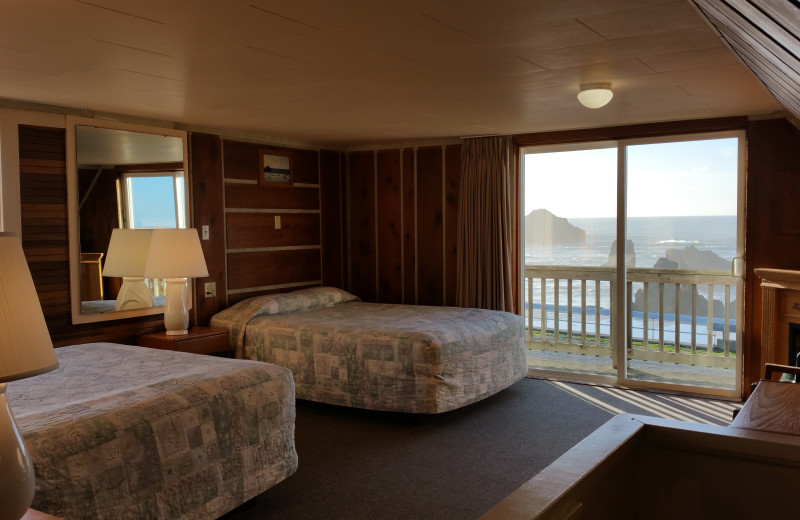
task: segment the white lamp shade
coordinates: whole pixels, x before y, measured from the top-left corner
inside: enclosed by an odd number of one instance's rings
[[[610,83],[589,83],[581,85],[578,97],[579,102],[586,107],[594,109],[604,106],[610,102],[613,97],[613,94]]]
[[[103,269],[103,276],[116,277],[143,276],[151,241],[152,229],[118,229],[113,229]]]
[[[44,373],[56,368],[58,364],[36,290],[18,237],[12,233],[0,233],[0,383],[16,380]]]
[[[194,227],[184,229],[157,229],[153,230],[148,257],[144,273],[146,277],[166,279],[166,291],[164,321],[167,335],[177,335],[186,334],[189,321],[187,296],[188,292],[187,278],[209,276],[197,231]]]
[[[143,276],[150,278],[207,277],[208,273],[197,230],[193,228],[186,228],[182,229],[153,229],[149,251]]]

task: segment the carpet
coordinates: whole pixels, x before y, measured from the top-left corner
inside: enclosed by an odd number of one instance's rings
[[[419,419],[404,415],[350,409],[298,401],[295,438],[300,464],[295,474],[224,518],[228,520],[278,519],[395,519],[460,520],[477,518],[617,413],[625,412],[716,424],[728,424],[738,403],[525,378],[500,393],[462,409]]]

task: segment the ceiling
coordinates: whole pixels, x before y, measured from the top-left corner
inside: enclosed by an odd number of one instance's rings
[[[275,140],[341,149],[488,134],[509,134],[736,115],[782,112],[782,107],[727,47],[687,0],[310,0],[21,0],[4,2],[0,22],[0,97],[180,123],[185,128],[252,134]],[[611,81],[615,96],[608,106],[593,110],[582,107],[575,98],[581,82]]]

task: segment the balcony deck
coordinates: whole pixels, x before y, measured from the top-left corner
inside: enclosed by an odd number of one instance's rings
[[[612,348],[618,323],[627,324],[627,379],[736,391],[737,371],[736,341],[737,335],[735,295],[741,279],[716,272],[644,269],[629,269],[627,273],[627,320],[617,320],[615,298],[615,273],[614,268],[562,266],[526,266],[525,313],[529,367],[533,369],[587,375],[617,377],[616,349]]]

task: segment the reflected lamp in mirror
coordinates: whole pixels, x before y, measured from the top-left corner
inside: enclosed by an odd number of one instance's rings
[[[144,276],[150,278],[164,278],[166,285],[166,293],[164,315],[164,321],[167,335],[178,335],[187,334],[189,321],[188,308],[188,278],[207,277],[208,273],[197,230],[193,228],[183,229],[157,229],[153,230]]]
[[[25,515],[33,499],[35,484],[34,470],[9,404],[6,392],[8,382],[41,374],[55,369],[58,364],[36,290],[18,237],[12,233],[0,233],[0,505],[0,518],[17,520]]]
[[[151,292],[145,281],[144,274],[145,266],[150,248],[152,229],[123,229],[117,228],[112,231],[105,263],[103,270],[103,276],[110,277],[122,277],[123,281],[116,300],[116,310],[136,309],[153,307],[154,303]]]

